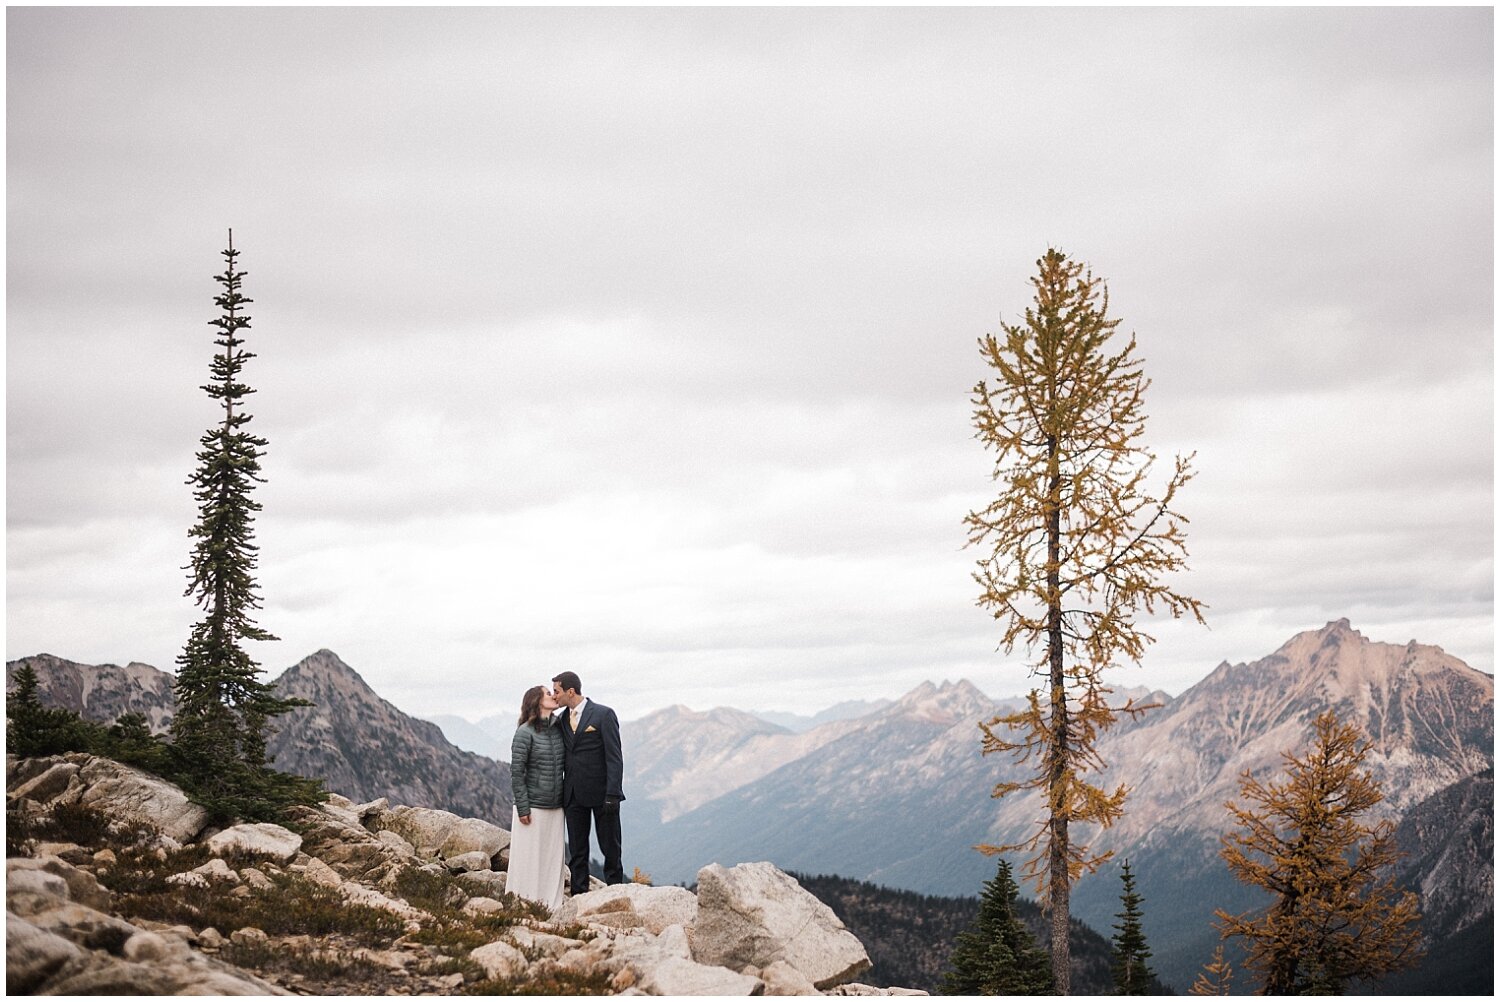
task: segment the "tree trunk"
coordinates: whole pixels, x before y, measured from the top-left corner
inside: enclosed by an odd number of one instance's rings
[[[1054,989],[1060,995],[1070,994],[1070,952],[1068,935],[1070,886],[1068,867],[1068,822],[1064,789],[1070,733],[1065,681],[1060,584],[1060,475],[1058,470],[1056,439],[1049,436],[1048,447],[1051,472],[1048,495],[1053,505],[1047,515],[1048,555],[1048,645],[1053,743],[1048,789],[1051,834],[1048,865],[1049,903],[1051,930],[1051,955]]]

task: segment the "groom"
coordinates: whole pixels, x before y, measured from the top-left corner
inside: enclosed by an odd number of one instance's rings
[[[554,677],[553,697],[567,710],[560,716],[564,745],[563,804],[567,830],[571,892],[576,895],[589,891],[589,842],[591,821],[603,856],[607,884],[624,884],[620,804],[625,798],[622,791],[623,758],[618,719],[614,711],[583,696],[578,674],[567,670]]]

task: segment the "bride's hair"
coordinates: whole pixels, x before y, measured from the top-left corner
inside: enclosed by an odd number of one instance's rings
[[[544,721],[548,715],[541,707],[541,701],[546,692],[545,686],[537,685],[527,690],[523,697],[518,725],[532,724],[535,729],[540,730],[545,726]]]

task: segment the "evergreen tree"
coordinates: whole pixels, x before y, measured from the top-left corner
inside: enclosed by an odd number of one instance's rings
[[[119,716],[106,732],[102,752],[114,760],[170,777],[169,748],[150,730],[146,717],[138,712],[128,712]]]
[[[1001,858],[995,878],[985,883],[978,915],[972,928],[958,935],[950,961],[953,970],[942,980],[941,991],[947,995],[1037,995],[1050,993],[1052,984],[1047,955],[1036,947],[1035,941],[1016,911],[1017,888],[1008,862]]]
[[[260,604],[254,577],[259,551],[254,541],[253,516],[263,506],[251,496],[255,484],[263,482],[259,461],[267,441],[246,429],[252,417],[243,404],[254,390],[240,379],[244,364],[254,357],[239,334],[251,325],[241,308],[252,301],[240,292],[244,272],[238,271],[230,232],[224,273],[215,276],[223,291],[213,300],[223,313],[209,324],[217,329],[210,381],[201,388],[222,407],[222,420],[201,436],[197,470],[189,480],[199,507],[199,518],[188,534],[195,542],[191,556],[188,594],[204,612],[177,660],[176,707],[171,733],[180,776],[196,799],[219,814],[269,818],[281,805],[303,799],[312,792],[304,781],[269,770],[266,759],[266,729],[269,719],[308,702],[275,697],[274,685],[259,681],[261,670],[242,644],[276,639],[252,619]]]
[[[1226,996],[1231,993],[1232,983],[1232,968],[1225,958],[1222,944],[1218,944],[1215,949],[1211,962],[1205,966],[1190,989],[1189,994],[1203,996]]]
[[[1314,745],[1302,759],[1285,751],[1286,777],[1282,782],[1261,783],[1247,772],[1241,778],[1241,794],[1247,806],[1228,805],[1240,829],[1224,836],[1222,854],[1235,878],[1271,892],[1276,898],[1267,908],[1236,916],[1217,910],[1221,933],[1248,941],[1246,967],[1261,974],[1263,994],[1341,994],[1352,980],[1370,980],[1412,964],[1419,954],[1418,903],[1415,894],[1397,888],[1391,871],[1398,856],[1392,821],[1367,824],[1362,817],[1384,799],[1378,784],[1362,767],[1371,745],[1354,726],[1342,724],[1331,710],[1314,720]]]
[[[1188,459],[1179,456],[1158,497],[1147,491],[1154,455],[1139,442],[1144,429],[1143,397],[1147,385],[1132,339],[1118,352],[1108,345],[1120,321],[1108,318],[1104,284],[1058,250],[1050,249],[1038,263],[1034,301],[1020,324],[1001,324],[1005,336],[985,335],[980,352],[999,377],[993,386],[981,381],[973,392],[975,435],[997,454],[993,477],[1003,488],[991,504],[966,516],[970,543],[988,551],[974,576],[982,591],[979,601],[1005,626],[1001,646],[1008,654],[1019,643],[1036,656],[1030,668],[1045,680],[1046,691],[1031,690],[1027,710],[983,724],[983,753],[1007,752],[1036,766],[1033,779],[996,785],[994,797],[1029,788],[1041,791],[1047,814],[1034,837],[1012,845],[980,847],[991,854],[1018,849],[1031,853],[1025,872],[1035,880],[1050,918],[1053,977],[1059,993],[1069,993],[1069,904],[1071,884],[1109,856],[1090,854],[1069,829],[1074,821],[1108,826],[1122,814],[1126,789],[1107,791],[1088,782],[1088,773],[1105,767],[1096,750],[1098,738],[1124,712],[1139,712],[1144,706],[1110,707],[1101,673],[1122,661],[1138,662],[1152,638],[1134,624],[1140,611],[1201,617],[1201,603],[1162,584],[1161,577],[1186,567],[1185,519],[1171,507],[1177,492],[1192,476]]]
[[[103,739],[102,729],[69,710],[45,706],[41,703],[39,679],[31,665],[22,663],[13,676],[15,688],[7,693],[6,709],[7,719],[6,752],[23,758],[62,754],[68,752],[95,752]]]
[[[1141,897],[1136,891],[1131,865],[1127,861],[1122,864],[1122,888],[1121,899],[1123,910],[1115,916],[1121,921],[1114,925],[1115,934],[1112,938],[1111,968],[1117,993],[1123,995],[1143,995],[1151,993],[1151,983],[1155,975],[1146,962],[1151,955],[1141,924]]]

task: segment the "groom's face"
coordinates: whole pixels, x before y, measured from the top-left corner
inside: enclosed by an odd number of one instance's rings
[[[565,690],[558,684],[554,682],[553,695],[559,705],[567,707],[571,709],[576,706],[579,699],[579,694],[573,690]]]

